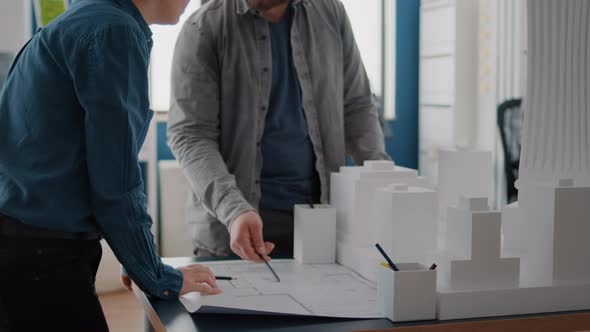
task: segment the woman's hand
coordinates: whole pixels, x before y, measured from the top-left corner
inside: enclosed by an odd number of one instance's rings
[[[183,283],[180,295],[192,292],[198,292],[204,295],[211,295],[218,294],[222,292],[218,286],[213,271],[207,266],[196,264],[178,268],[181,272],[183,276]]]

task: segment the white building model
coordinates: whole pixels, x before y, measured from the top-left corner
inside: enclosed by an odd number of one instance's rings
[[[418,176],[417,172],[386,161],[370,161],[359,167],[344,167],[331,177],[331,204],[337,212],[337,231],[336,260],[374,282],[378,264],[383,260],[373,246],[378,241],[396,263],[417,262],[428,265],[433,262],[438,263],[437,286],[437,315],[439,319],[451,319],[590,309],[590,148],[590,90],[588,85],[590,41],[588,31],[590,3],[583,1],[534,1],[528,0],[528,85],[526,95],[520,177],[518,184],[520,201],[499,211],[489,210],[488,199],[491,192],[491,155],[486,152],[462,151],[443,151],[440,159],[437,188],[429,187],[427,180]]]

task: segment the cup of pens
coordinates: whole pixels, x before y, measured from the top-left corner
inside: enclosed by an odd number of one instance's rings
[[[378,299],[378,304],[385,317],[395,322],[425,320],[436,319],[436,269],[419,263],[396,263],[396,272],[387,264],[380,265],[377,273]]]

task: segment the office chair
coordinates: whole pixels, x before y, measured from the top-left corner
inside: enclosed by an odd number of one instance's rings
[[[522,99],[511,99],[500,104],[497,109],[498,123],[504,154],[504,169],[506,178],[507,192],[507,202],[511,203],[517,200],[518,196],[518,192],[514,184],[518,178],[519,167],[521,147],[521,138],[523,122]]]

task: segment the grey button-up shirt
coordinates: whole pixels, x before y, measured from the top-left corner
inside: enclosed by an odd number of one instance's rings
[[[271,87],[272,64],[268,22],[244,0],[212,0],[193,14],[184,25],[176,45],[172,73],[172,103],[168,123],[168,140],[172,150],[179,161],[192,190],[188,202],[187,216],[189,223],[195,224],[193,238],[195,246],[217,254],[229,253],[229,229],[233,220],[243,212],[256,209],[261,196],[259,178],[262,166],[262,157],[259,146],[263,134]],[[303,108],[316,157],[316,169],[320,177],[323,203],[329,200],[329,176],[345,163],[345,156],[349,153],[358,164],[366,160],[388,159],[376,110],[372,102],[369,82],[343,4],[337,0],[293,0],[294,16],[291,32],[292,57],[301,86]]]

